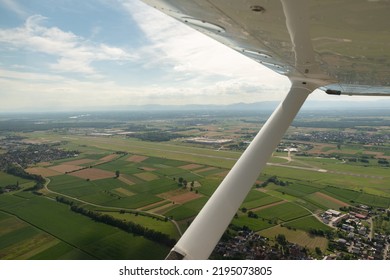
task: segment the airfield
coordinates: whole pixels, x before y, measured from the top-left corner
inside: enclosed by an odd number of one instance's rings
[[[124,221],[133,222],[177,240],[186,229],[241,154],[240,150],[224,149],[219,146],[197,144],[182,141],[188,135],[215,138],[238,138],[243,130],[250,133],[256,130],[250,122],[242,122],[237,119],[233,122],[214,125],[195,126],[193,131],[187,129],[180,132],[182,138],[162,142],[140,140],[123,133],[92,134],[83,130],[68,132],[49,130],[43,131],[17,132],[29,141],[35,143],[60,143],[61,149],[79,151],[77,157],[38,163],[25,168],[27,172],[44,176],[46,182],[39,195],[22,191],[11,192],[0,195],[0,259],[163,259],[171,247],[138,234],[130,234],[116,227],[97,222],[71,210],[69,205],[56,201],[60,196],[74,205]],[[315,255],[315,249],[319,248],[324,253],[328,251],[329,237],[310,234],[313,229],[330,232],[336,230],[321,221],[320,214],[329,209],[337,209],[362,205],[386,210],[390,205],[390,178],[389,167],[378,163],[378,158],[389,159],[388,143],[378,148],[355,144],[320,143],[311,141],[286,140],[271,158],[266,169],[259,177],[231,223],[236,229],[245,227],[274,242],[277,235],[282,234],[291,242],[302,246]],[[17,180],[24,190],[35,183],[0,171],[2,185]],[[381,233],[390,231],[390,223],[386,221],[376,225],[372,220],[363,222],[373,231]],[[306,151],[299,155],[284,148],[293,144]],[[291,130],[288,135],[303,133],[307,130],[297,127]],[[353,156],[364,161],[349,161],[344,158]],[[278,180],[269,180],[276,175]]]

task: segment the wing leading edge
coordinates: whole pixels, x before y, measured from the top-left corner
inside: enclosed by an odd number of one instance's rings
[[[254,0],[239,1],[227,0],[142,0],[148,4],[191,27],[207,35],[280,74],[288,76],[291,80],[305,78],[320,81],[325,92],[349,95],[370,95],[383,96],[390,95],[390,51],[390,18],[388,12],[390,5],[387,1],[343,0],[324,1],[314,0],[284,1]],[[294,9],[302,15],[300,19],[290,22],[285,7],[291,1],[289,9]],[[306,34],[298,37],[291,36],[291,28],[298,30],[297,34]],[[299,53],[304,55],[297,57],[297,48],[303,49]]]

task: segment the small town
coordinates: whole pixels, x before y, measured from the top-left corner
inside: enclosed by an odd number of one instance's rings
[[[0,148],[7,151],[6,153],[0,155],[0,170],[6,169],[9,164],[13,164],[19,166],[23,168],[36,164],[40,162],[49,162],[60,159],[73,157],[77,157],[79,153],[76,151],[67,151],[63,149],[59,149],[58,147],[61,143],[41,144],[30,143],[22,140],[24,138],[8,136],[0,140]]]
[[[382,145],[390,140],[390,135],[386,134],[383,135],[364,131],[354,133],[342,131],[312,131],[309,133],[296,133],[288,135],[285,139],[291,140],[304,141],[322,143],[350,143],[368,145]]]
[[[308,260],[312,259],[308,254],[307,249],[296,244],[289,243],[283,235],[278,235],[275,244],[271,245],[268,239],[257,234],[250,230],[240,230],[237,236],[226,241],[220,241],[215,248],[211,258],[220,259],[241,259],[254,260],[258,259],[265,260]]]
[[[236,236],[219,242],[213,253],[214,258],[229,259],[246,259],[250,260],[257,259],[299,260],[321,259],[325,260],[348,259],[379,260],[390,260],[390,235],[378,233],[372,233],[373,221],[376,215],[381,215],[390,216],[390,211],[383,209],[376,209],[374,213],[372,208],[361,204],[360,206],[352,209],[342,209],[347,211],[343,212],[331,209],[324,212],[318,217],[326,224],[335,229],[335,233],[329,241],[327,252],[321,252],[318,247],[312,255],[307,248],[288,242],[284,236],[280,234],[272,241],[248,229],[241,229]]]
[[[335,252],[324,257],[327,259],[336,259],[345,257],[347,252],[350,258],[355,259],[364,259],[371,260],[390,259],[390,235],[373,232],[374,224],[373,226],[374,220],[383,215],[388,218],[390,214],[388,210],[379,208],[374,211],[372,208],[365,205],[359,205],[361,206],[342,210],[350,210],[345,213],[331,209],[328,210],[321,215],[323,222],[337,229],[337,234],[335,238],[329,242],[329,250]]]

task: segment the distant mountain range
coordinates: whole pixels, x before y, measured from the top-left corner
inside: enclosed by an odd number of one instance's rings
[[[146,105],[126,105],[105,107],[87,106],[80,110],[80,108],[74,109],[64,109],[60,110],[56,109],[38,108],[38,107],[33,110],[18,110],[13,113],[23,112],[26,113],[42,112],[40,113],[61,112],[75,112],[84,113],[88,112],[133,111],[209,111],[230,111],[239,112],[250,111],[265,112],[272,111],[277,107],[280,102],[278,101],[263,101],[265,102],[245,103],[238,103],[226,105],[205,104],[171,105],[150,104]],[[306,111],[314,110],[318,111],[325,110],[349,110],[347,111],[356,110],[373,110],[377,109],[381,111],[386,110],[390,110],[390,98],[387,98],[379,100],[373,100],[369,99],[362,101],[351,98],[351,100],[344,100],[346,99],[327,101],[329,100],[307,100],[304,105],[301,111]],[[0,112],[0,115],[7,114],[7,112]]]
[[[181,105],[164,105],[154,104],[135,106],[124,106],[113,108],[115,110],[160,110],[164,111],[189,110],[220,110],[243,111],[274,110],[279,103],[278,101],[264,101],[266,102],[246,103],[238,103],[227,105],[214,105],[210,104],[201,105],[197,104]],[[327,110],[332,109],[336,110],[351,109],[390,109],[390,98],[388,99],[379,100],[353,101],[332,101],[308,100],[303,106],[302,110]]]

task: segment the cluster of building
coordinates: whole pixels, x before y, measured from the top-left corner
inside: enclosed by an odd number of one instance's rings
[[[323,259],[390,259],[390,235],[373,233],[372,228],[372,213],[367,206],[362,205],[356,208],[352,208],[346,213],[332,209],[326,211],[320,215],[322,221],[335,229],[334,235],[329,236],[329,249],[332,253],[326,253]],[[312,259],[307,249],[295,244],[290,243],[286,240],[282,245],[276,238],[275,242],[271,242],[266,238],[261,236],[250,230],[239,230],[236,236],[228,238],[218,243],[213,253],[213,258],[232,259],[257,259],[286,260],[291,259],[295,260],[306,259]],[[321,253],[317,257],[323,254]]]
[[[370,212],[366,210],[365,210],[367,206],[361,205],[353,211],[349,211],[348,213],[343,213],[339,211],[333,209],[329,209],[322,214],[321,215],[322,220],[325,224],[329,224],[332,226],[336,227],[340,225],[340,223],[344,222],[345,220],[345,223],[341,225],[342,228],[346,230],[353,230],[357,229],[349,224],[362,225],[361,221],[363,220],[367,220],[370,216]]]
[[[287,136],[287,139],[292,140],[307,141],[321,143],[351,143],[362,144],[366,145],[369,144],[376,145],[380,145],[385,143],[390,140],[390,135],[375,134],[366,132],[354,133],[339,131],[314,131],[310,133],[295,133]]]
[[[334,240],[330,240],[330,248],[336,253],[326,257],[327,258],[338,258],[346,253],[352,258],[359,259],[387,259],[390,257],[389,248],[390,237],[383,234],[373,233],[372,230],[372,224],[371,213],[366,205],[360,205],[359,207],[344,214],[338,211],[331,209],[324,212],[321,216],[323,222],[337,229],[337,236]]]
[[[77,151],[67,151],[57,148],[55,144],[35,144],[27,143],[19,139],[17,140],[10,141],[4,138],[0,143],[0,144],[3,149],[7,151],[6,153],[0,154],[0,170],[6,169],[9,164],[15,164],[25,168],[30,165],[32,165],[41,162],[48,162],[59,159],[79,156]],[[4,141],[6,144],[3,145]]]
[[[212,258],[235,259],[239,259],[256,260],[260,259],[267,260],[300,260],[311,259],[308,254],[306,249],[298,245],[287,242],[282,246],[278,244],[270,245],[268,239],[257,234],[249,230],[243,230],[238,232],[238,235],[226,241],[220,241],[217,245],[213,252]]]
[[[185,140],[185,142],[192,143],[203,144],[210,145],[214,145],[216,144],[221,145],[230,143],[234,140],[230,139],[216,139],[204,137],[192,137],[194,138],[189,138]]]
[[[276,151],[279,152],[295,152],[293,153],[299,152],[298,144],[286,142],[283,142],[279,143],[277,148]]]
[[[313,148],[313,144],[295,142],[287,141],[283,141],[279,143],[277,148],[276,151],[278,152],[282,152],[295,153],[299,154],[305,151],[307,151]]]

